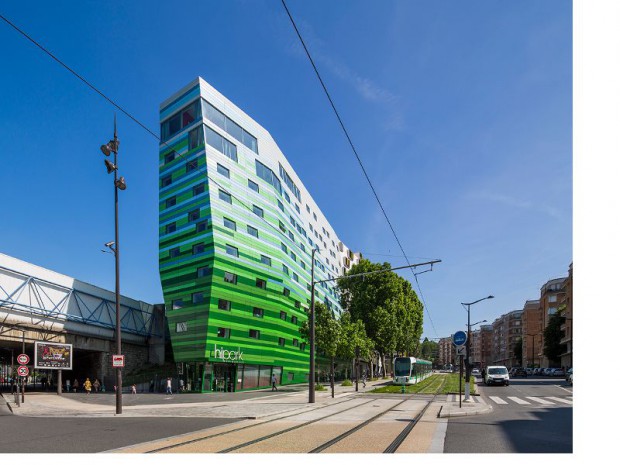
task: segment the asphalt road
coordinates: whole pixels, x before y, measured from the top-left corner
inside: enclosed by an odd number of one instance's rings
[[[445,453],[573,453],[573,409],[571,404],[567,403],[572,396],[572,387],[567,386],[563,379],[535,378],[524,378],[511,379],[510,386],[485,386],[478,382],[477,389],[487,403],[493,406],[493,412],[489,414],[454,418],[449,420],[444,447]],[[549,403],[541,404],[530,398],[540,399]]]
[[[218,418],[116,418],[112,417],[102,418],[35,418],[7,415],[3,415],[0,409],[0,453],[95,453],[199,430],[237,421],[236,419]]]

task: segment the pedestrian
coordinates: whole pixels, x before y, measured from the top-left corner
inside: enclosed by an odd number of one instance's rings
[[[272,391],[276,391],[278,390],[276,385],[277,381],[277,379],[275,373],[273,373],[271,379],[272,387]]]
[[[68,377],[65,382],[66,386],[66,391],[67,393],[70,392],[71,388],[71,383]]]
[[[131,389],[131,393],[133,394],[137,394],[137,389],[135,384],[132,384]]]
[[[77,379],[78,378],[74,379],[73,386],[73,392],[76,393],[79,387],[79,383]]]
[[[179,390],[180,392],[184,392],[184,381],[185,380],[181,379],[179,381]]]
[[[95,393],[98,393],[100,387],[100,383],[97,377],[93,383],[93,387],[95,391]]]
[[[83,385],[87,395],[89,395],[91,392],[92,388],[92,384],[89,378],[87,376],[86,380]]]
[[[41,386],[43,391],[46,391],[46,387],[47,377],[45,376],[41,378]]]
[[[172,380],[169,376],[166,381],[166,394],[172,395]]]
[[[154,389],[155,385],[154,380],[151,380],[149,386],[149,392],[152,393],[154,392]]]

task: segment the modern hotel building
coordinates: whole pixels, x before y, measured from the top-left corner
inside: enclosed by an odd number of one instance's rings
[[[299,334],[299,327],[307,318],[311,284],[311,251],[315,247],[315,280],[319,281],[340,276],[361,258],[343,244],[269,133],[235,105],[199,77],[160,105],[161,139],[159,158],[160,174],[159,258],[161,279],[174,357],[187,384],[192,390],[204,392],[216,390],[237,391],[269,386],[272,374],[276,375],[279,384],[307,382],[309,372],[309,349]],[[334,282],[316,285],[316,300],[323,302],[336,313],[341,312]]]

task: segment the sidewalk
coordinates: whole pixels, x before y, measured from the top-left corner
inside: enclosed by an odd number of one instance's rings
[[[121,417],[199,417],[256,419],[262,417],[312,408],[317,405],[326,405],[359,395],[368,395],[372,389],[390,382],[386,380],[367,381],[365,389],[360,382],[356,393],[355,384],[346,387],[335,384],[335,396],[332,400],[329,384],[324,391],[317,391],[315,395],[315,404],[308,404],[308,385],[281,386],[277,392],[271,393],[269,388],[262,390],[233,393],[177,394],[172,395],[147,393],[135,394],[123,394],[123,407]],[[82,393],[57,395],[57,393],[27,392],[24,402],[18,408],[13,395],[6,393],[2,394],[0,411],[7,415],[10,408],[14,415],[34,417],[116,417],[115,398],[113,393],[87,395]],[[451,394],[446,396],[439,396],[436,400],[440,407],[438,417],[443,418],[482,414],[492,411],[492,407],[484,402],[479,396],[472,396],[472,402],[462,402],[459,407],[459,395]],[[416,394],[389,394],[389,396],[415,398]],[[375,394],[382,397],[387,394]]]

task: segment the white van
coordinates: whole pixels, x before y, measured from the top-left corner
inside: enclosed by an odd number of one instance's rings
[[[487,386],[494,384],[502,384],[505,386],[509,386],[509,374],[507,368],[504,366],[490,366],[486,368],[484,381]]]

